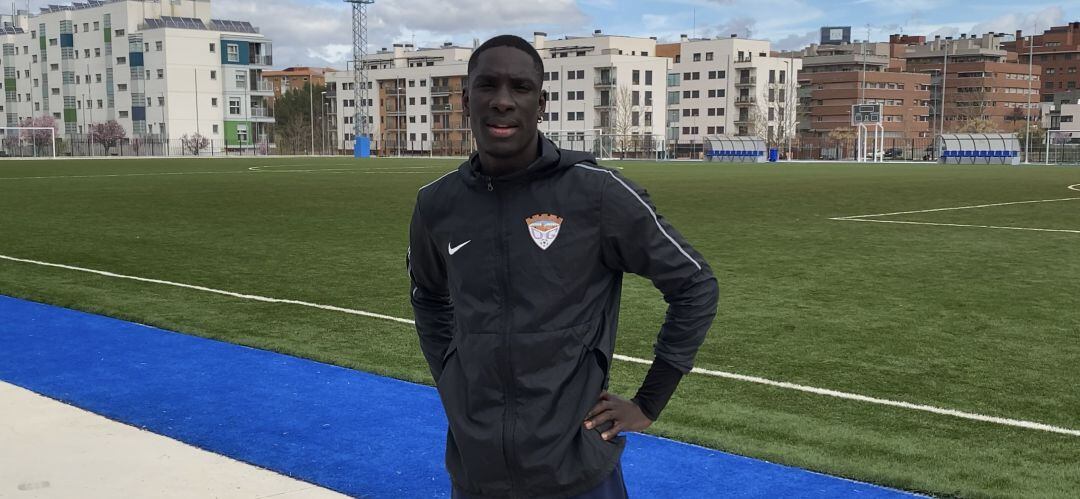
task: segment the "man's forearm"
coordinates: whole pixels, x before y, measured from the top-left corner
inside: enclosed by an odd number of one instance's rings
[[[656,357],[636,395],[632,399],[650,420],[656,421],[677,388],[684,374],[679,369],[660,358]]]

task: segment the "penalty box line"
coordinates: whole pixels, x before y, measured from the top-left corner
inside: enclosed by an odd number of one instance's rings
[[[1080,430],[1061,427],[1037,422],[991,416],[921,404],[879,398],[858,394],[780,381],[759,377],[695,367],[691,372],[695,374],[740,381],[841,399],[912,410],[954,417],[968,420],[1079,437]],[[268,297],[158,279],[140,277],[87,268],[0,255],[0,259],[15,262],[88,273],[108,277],[176,287],[266,303],[287,304],[389,321],[402,324],[415,325],[413,320],[348,308],[296,300]],[[615,360],[644,365],[652,365],[649,360],[614,353]]]

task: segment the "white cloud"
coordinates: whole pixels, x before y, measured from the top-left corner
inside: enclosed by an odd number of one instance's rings
[[[419,46],[441,45],[445,40],[469,46],[473,38],[483,39],[498,33],[521,31],[525,35],[536,29],[562,28],[570,30],[583,30],[589,19],[572,0],[542,0],[530,2],[489,2],[485,0],[457,0],[453,2],[438,0],[383,0],[368,8],[370,49],[375,50],[399,42],[414,43]],[[275,62],[279,65],[330,64],[342,67],[351,56],[351,8],[343,2],[312,2],[300,0],[231,0],[211,3],[214,17],[250,21],[261,29],[262,33],[274,40]]]
[[[1029,11],[1005,14],[995,18],[976,24],[973,29],[973,33],[978,34],[993,32],[1012,33],[1018,29],[1022,30],[1026,33],[1039,33],[1053,26],[1064,24],[1065,14],[1061,6],[1050,6],[1034,12]]]

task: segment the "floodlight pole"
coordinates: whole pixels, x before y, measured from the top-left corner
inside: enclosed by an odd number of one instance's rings
[[[353,78],[354,116],[353,127],[354,147],[361,136],[366,137],[369,132],[367,112],[363,106],[367,104],[368,94],[368,75],[363,63],[367,55],[367,6],[374,4],[375,0],[343,0],[352,5],[353,64],[354,68]]]
[[[1025,143],[1025,155],[1024,164],[1030,164],[1030,143],[1031,121],[1031,106],[1032,84],[1032,71],[1033,49],[1033,35],[1029,35],[1028,40],[1029,55],[1028,74],[1027,105],[1026,110],[1027,114],[1026,118]]]
[[[939,111],[940,113],[939,132],[939,136],[943,135],[945,118],[945,97],[947,76],[948,52],[948,40],[947,38],[943,41],[944,53],[944,63],[942,72],[941,89],[941,103]]]

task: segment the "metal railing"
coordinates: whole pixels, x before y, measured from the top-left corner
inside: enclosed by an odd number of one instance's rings
[[[274,88],[271,82],[266,80],[257,80],[253,81],[250,89],[251,91],[268,92],[273,92]]]
[[[273,66],[273,59],[271,55],[251,55],[249,58],[249,64],[258,65]]]
[[[596,76],[594,80],[594,86],[616,86],[617,82],[616,77],[612,76],[605,77],[603,76]]]

